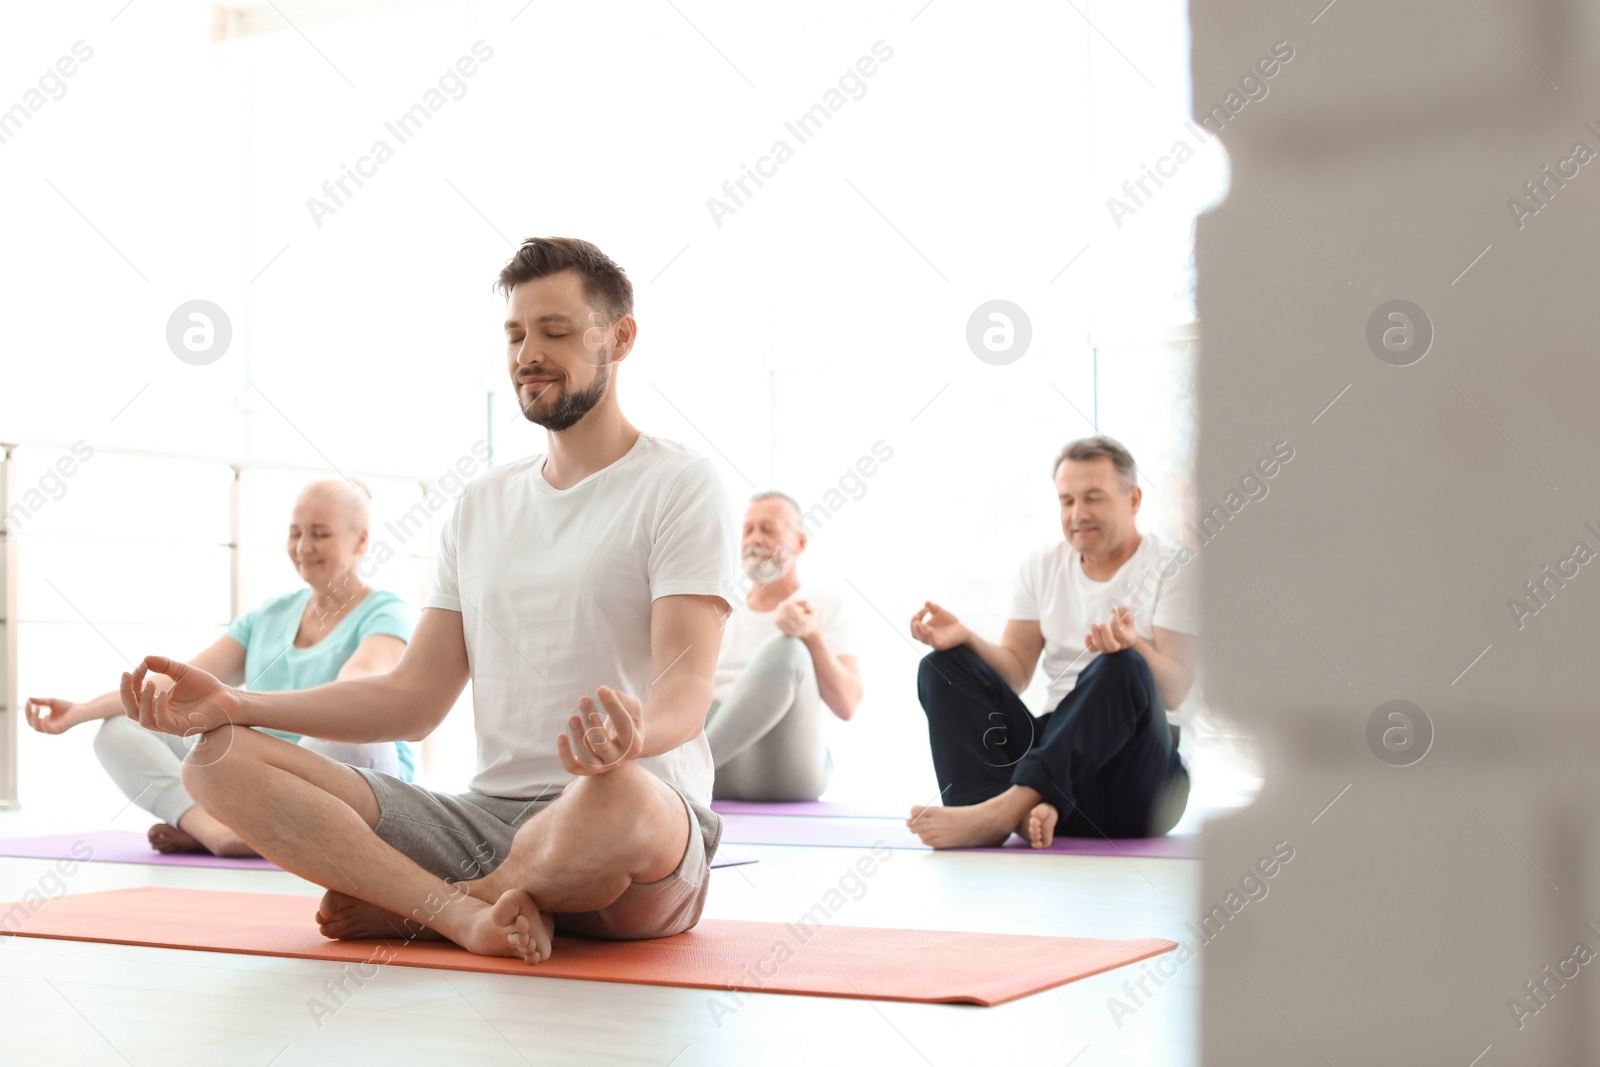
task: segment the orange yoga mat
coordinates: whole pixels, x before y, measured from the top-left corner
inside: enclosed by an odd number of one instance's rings
[[[342,942],[323,939],[313,921],[316,897],[146,887],[72,895],[45,902],[22,923],[18,935],[326,960],[356,964],[384,963],[445,969],[741,991],[995,1005],[1164,953],[1177,945],[1165,939],[1113,940],[704,919],[687,933],[649,941],[607,942],[557,937],[551,960],[533,967],[518,960],[477,956],[448,943],[393,940]],[[0,915],[14,914],[11,903],[2,903]]]

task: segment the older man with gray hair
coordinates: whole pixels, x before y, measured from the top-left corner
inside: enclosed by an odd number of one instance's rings
[[[998,645],[971,632],[954,614],[929,600],[912,618],[911,635],[936,650],[923,659],[919,674],[919,696],[928,719],[932,755],[945,807],[913,807],[908,825],[933,848],[999,846],[1015,831],[1036,848],[1049,847],[1054,835],[1112,838],[1154,836],[1171,830],[1187,802],[1190,776],[1179,752],[1180,727],[1168,721],[1194,684],[1197,612],[1189,548],[1138,530],[1135,522],[1142,498],[1133,457],[1117,441],[1100,435],[1072,442],[1058,455],[1053,471],[1064,538],[1032,553],[1017,572],[1009,618]],[[1034,717],[1020,700],[1042,655],[1048,686],[1045,715]]]
[[[854,631],[847,599],[824,586],[802,585],[796,563],[808,544],[800,505],[789,495],[772,490],[752,496],[741,528],[741,560],[750,583],[741,608],[728,617],[713,682],[713,699],[705,730],[715,766],[714,797],[761,801],[815,801],[829,784],[833,764],[824,739],[825,709],[843,721],[852,718],[863,694]]]

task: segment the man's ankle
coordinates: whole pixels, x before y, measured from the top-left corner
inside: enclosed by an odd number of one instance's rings
[[[1008,814],[1015,813],[1019,819],[1025,817],[1042,799],[1038,791],[1026,786],[1014,784],[994,799],[1004,805],[1004,809]]]
[[[495,903],[508,890],[516,887],[505,871],[503,863],[494,870],[480,878],[453,883],[452,888],[464,892],[478,900],[491,904]]]

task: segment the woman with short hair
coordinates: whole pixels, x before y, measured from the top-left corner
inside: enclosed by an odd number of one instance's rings
[[[274,598],[234,620],[224,635],[188,662],[228,683],[262,691],[303,690],[341,679],[386,673],[398,662],[413,629],[410,613],[398,595],[366,586],[355,569],[369,543],[369,491],[353,480],[326,480],[307,485],[298,496],[289,525],[287,552],[305,587]],[[115,690],[82,704],[54,698],[29,698],[25,710],[28,724],[40,733],[57,734],[85,721],[103,720],[93,744],[96,756],[126,797],[161,820],[148,831],[150,845],[159,852],[207,852],[227,856],[256,855],[249,845],[190,798],[181,781],[181,763],[196,739],[148,731],[125,715]],[[274,735],[350,765],[373,768],[410,782],[414,766],[412,747],[402,740],[348,745],[268,729]]]

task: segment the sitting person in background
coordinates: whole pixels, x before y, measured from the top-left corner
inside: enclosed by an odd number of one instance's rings
[[[824,739],[824,706],[841,720],[851,719],[864,692],[845,598],[824,588],[801,587],[796,562],[808,543],[797,502],[783,493],[767,492],[753,496],[742,526],[741,559],[752,585],[744,600],[744,610],[736,610],[727,620],[713,684],[713,699],[705,729],[715,765],[715,798],[768,801],[814,801],[828,785],[833,766]]]
[[[1179,707],[1193,685],[1196,657],[1197,608],[1189,548],[1137,530],[1135,521],[1142,497],[1132,456],[1120,444],[1103,436],[1071,442],[1056,460],[1055,479],[1064,538],[1032,554],[1019,569],[1009,618],[999,645],[970,632],[955,615],[930,601],[912,617],[911,636],[936,649],[921,661],[918,684],[944,807],[914,807],[906,824],[933,848],[997,846],[1016,832],[1037,848],[1049,847],[1054,835],[1109,838],[1158,836],[1172,829],[1187,802],[1190,776],[1178,750],[1180,727],[1169,723],[1167,709]],[[1033,676],[1042,651],[1049,711],[1036,719],[1018,698]]]
[[[233,621],[224,635],[192,659],[193,664],[229,683],[264,692],[308,688],[338,679],[385,673],[397,663],[412,632],[409,613],[398,596],[366,586],[354,569],[369,545],[369,495],[364,486],[328,479],[304,487],[292,512],[287,548],[290,559],[307,587],[275,598]],[[257,854],[231,830],[195,803],[181,783],[180,764],[196,738],[147,731],[125,714],[117,691],[81,704],[55,698],[29,698],[25,708],[28,724],[40,733],[57,734],[85,721],[103,719],[94,742],[95,755],[124,794],[162,821],[149,829],[149,844],[159,852],[209,852],[233,857]],[[413,750],[405,741],[348,745],[268,731],[350,765],[374,768],[410,780],[414,764]]]

